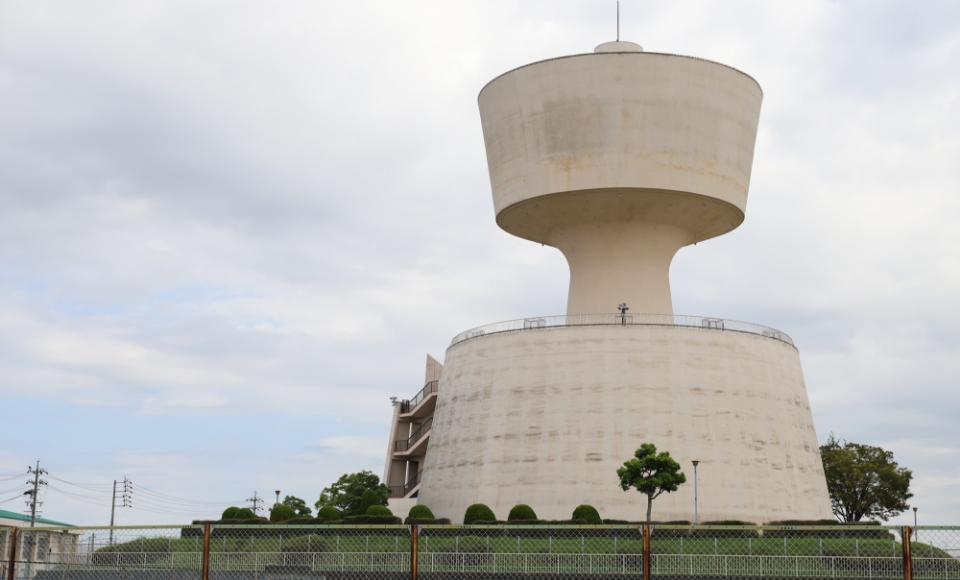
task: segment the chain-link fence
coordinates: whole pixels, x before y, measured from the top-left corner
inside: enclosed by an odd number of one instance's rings
[[[511,577],[530,575],[540,578],[553,577],[573,578],[583,576],[642,575],[642,531],[636,526],[436,526],[424,525],[419,531],[418,548],[418,570],[426,578],[476,578],[478,574]]]
[[[631,577],[670,580],[709,578],[885,578],[960,580],[960,527],[826,526],[821,527],[616,525],[594,526],[547,526],[513,525],[464,526],[258,525],[242,526],[200,525],[192,526],[92,528],[81,527],[0,528],[0,580],[224,580],[371,579],[476,580],[489,578],[594,579]]]

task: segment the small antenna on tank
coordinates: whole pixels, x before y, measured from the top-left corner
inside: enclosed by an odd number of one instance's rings
[[[619,42],[619,0],[617,2],[617,28],[616,41]]]

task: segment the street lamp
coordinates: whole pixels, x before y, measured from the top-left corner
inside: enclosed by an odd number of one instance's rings
[[[918,536],[916,526],[917,528],[917,513],[918,507],[914,506],[912,509],[914,513],[914,521],[915,519],[914,526],[914,541],[918,541]]]
[[[276,496],[275,505],[279,503],[279,498],[280,490],[275,490],[275,491]]]
[[[695,520],[694,524],[697,525],[698,523],[698,502],[697,479],[697,467],[699,463],[699,460],[694,460],[692,461],[694,468],[694,474],[695,504]]]

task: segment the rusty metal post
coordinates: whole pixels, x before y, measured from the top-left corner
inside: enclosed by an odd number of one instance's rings
[[[410,534],[411,554],[410,558],[411,568],[410,576],[411,580],[418,580],[418,545],[419,525],[413,523],[410,527]]]
[[[642,545],[642,558],[643,580],[651,580],[651,526],[648,524],[642,526],[642,532],[643,536]]]
[[[204,533],[202,559],[202,569],[201,580],[209,580],[209,562],[210,550],[211,528],[211,524],[204,524]]]
[[[11,580],[15,577],[15,568],[17,543],[19,527],[12,527],[10,534],[10,542],[9,557],[7,578]]]
[[[911,537],[913,531],[910,526],[903,526],[901,529],[901,534],[903,557],[903,570],[904,580],[912,580],[913,575],[912,570]]]

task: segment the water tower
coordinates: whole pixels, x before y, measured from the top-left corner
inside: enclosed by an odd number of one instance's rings
[[[497,223],[505,232],[560,249],[570,266],[567,315],[533,317],[475,328],[455,337],[446,355],[418,499],[438,515],[458,522],[469,504],[486,503],[502,518],[514,504],[529,503],[543,519],[565,519],[579,503],[592,504],[608,519],[641,519],[645,496],[619,490],[615,470],[645,441],[667,450],[690,472],[693,459],[699,461],[700,521],[731,519],[754,521],[831,518],[831,509],[797,349],[786,334],[760,325],[673,313],[668,267],[679,249],[731,231],[744,221],[762,96],[756,80],[732,67],[699,58],[646,52],[631,42],[613,42],[599,45],[594,52],[536,62],[502,74],[482,88],[479,103]],[[659,498],[653,507],[656,520],[693,520],[693,483]]]

